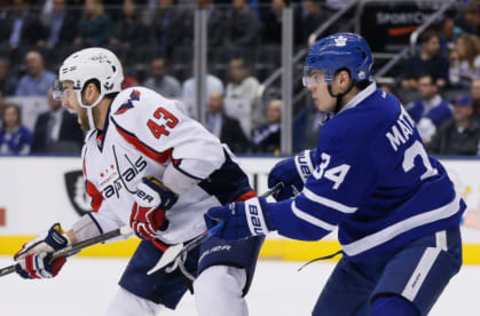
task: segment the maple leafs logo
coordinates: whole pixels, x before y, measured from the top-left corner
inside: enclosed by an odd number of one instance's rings
[[[338,47],[341,47],[346,46],[347,40],[347,38],[342,35],[341,35],[337,37],[336,37],[334,41],[335,41],[335,45]]]

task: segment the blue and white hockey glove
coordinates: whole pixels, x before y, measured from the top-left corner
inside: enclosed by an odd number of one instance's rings
[[[275,186],[278,182],[283,182],[284,186],[278,193],[274,194],[274,197],[278,202],[292,197],[296,194],[295,190],[298,192],[302,191],[306,179],[311,175],[314,170],[314,167],[312,161],[312,157],[314,156],[315,150],[306,150],[292,157],[282,160],[276,164],[270,172],[268,178],[268,187],[271,188]]]
[[[214,231],[213,236],[223,239],[232,240],[241,239],[257,235],[266,235],[270,230],[263,211],[262,206],[266,204],[265,198],[253,198],[243,202],[232,203],[228,205],[220,207],[214,207],[208,210],[204,217],[209,231]],[[222,228],[211,230],[211,228],[217,228],[219,223],[222,223]]]
[[[20,251],[15,254],[14,260],[18,262],[16,266],[16,272],[22,277],[28,279],[38,279],[55,277],[59,272],[66,261],[66,257],[59,257],[51,261],[52,253],[68,246],[70,242],[67,236],[63,234],[60,224],[56,223],[49,230],[46,235],[37,238],[25,244]]]

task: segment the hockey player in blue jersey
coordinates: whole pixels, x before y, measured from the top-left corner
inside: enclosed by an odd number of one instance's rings
[[[396,97],[377,88],[371,73],[373,60],[369,46],[361,36],[349,33],[339,33],[322,39],[313,46],[306,60],[304,82],[319,110],[330,113],[330,118],[325,124],[316,148],[279,162],[269,174],[269,187],[283,181],[285,189],[277,195],[277,203],[271,203],[262,198],[254,198],[243,202],[210,209],[205,218],[209,228],[222,221],[224,227],[215,234],[223,239],[239,239],[275,231],[286,237],[302,240],[319,240],[337,228],[343,256],[331,275],[314,308],[313,315],[330,316],[412,316],[427,315],[450,280],[459,270],[462,263],[459,225],[465,206],[442,165],[427,154],[414,123]]]

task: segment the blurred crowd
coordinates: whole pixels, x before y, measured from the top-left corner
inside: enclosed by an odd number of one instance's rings
[[[234,152],[252,154],[263,153],[279,155],[280,151],[282,104],[279,91],[265,95],[260,83],[280,66],[282,9],[291,4],[289,0],[252,1],[246,0],[214,1],[210,0],[126,0],[122,1],[80,0],[40,0],[34,1],[20,0],[0,1],[0,27],[0,154],[12,155],[66,153],[79,153],[83,140],[83,136],[73,115],[64,110],[59,101],[53,98],[51,90],[60,61],[73,51],[90,46],[103,46],[115,52],[125,65],[126,78],[124,86],[144,85],[169,98],[181,99],[185,107],[183,111],[194,118],[198,117],[198,108],[194,101],[196,87],[192,72],[194,9],[200,6],[208,11],[208,41],[207,111],[206,128],[230,146]],[[432,153],[440,155],[480,155],[480,5],[474,1],[446,15],[442,21],[421,35],[416,50],[395,69],[394,80],[378,80],[381,86],[399,96],[417,125],[423,139]],[[349,0],[322,1],[316,0],[294,1],[295,41],[296,49],[306,46],[308,37],[337,10]],[[293,134],[295,151],[314,146],[327,116],[317,111],[306,94],[294,108]],[[18,104],[20,99],[42,97],[44,111],[38,114],[30,128],[25,126],[22,115],[25,104]],[[333,26],[328,32],[341,30],[341,26]]]
[[[386,89],[393,90],[401,98],[407,110],[416,123],[421,136],[431,153],[439,155],[480,155],[480,9],[480,3],[472,2],[464,7],[460,12],[447,14],[442,21],[423,33],[419,39],[417,48],[412,56],[403,61],[398,70],[398,81],[393,85],[387,85]]]
[[[289,4],[289,0],[255,1],[242,0],[216,1],[214,6],[211,0],[133,0],[115,1],[87,0],[83,1],[51,0],[28,1],[24,0],[7,1],[0,13],[0,97],[48,97],[49,110],[39,115],[31,131],[22,126],[20,106],[3,101],[1,130],[0,135],[0,153],[11,154],[69,152],[81,145],[81,139],[70,130],[64,130],[72,120],[72,116],[55,103],[48,92],[56,77],[55,72],[63,58],[74,51],[88,46],[103,46],[115,52],[125,65],[126,77],[125,86],[144,85],[169,98],[182,99],[186,105],[184,110],[193,117],[198,117],[195,101],[195,81],[192,73],[194,10],[199,7],[208,10],[209,73],[207,82],[208,100],[207,128],[238,153],[280,153],[280,126],[282,102],[275,96],[260,101],[260,82],[280,66],[282,11]],[[329,1],[330,7],[323,1],[303,0],[295,6],[295,40],[299,45],[337,9],[342,6],[342,1]]]

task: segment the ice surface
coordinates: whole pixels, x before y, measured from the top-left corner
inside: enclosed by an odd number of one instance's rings
[[[11,316],[101,316],[116,290],[118,280],[127,261],[122,259],[96,259],[72,258],[67,264],[58,278],[44,281],[28,281],[20,279],[17,275],[11,275],[0,279],[0,315]],[[301,263],[292,263],[261,261],[258,266],[255,279],[247,299],[250,307],[250,316],[294,316],[309,315],[318,295],[334,265],[325,263],[314,263],[301,272],[296,271]],[[480,267],[466,266],[452,282],[430,315],[435,316],[480,316],[480,305],[478,301],[480,294]],[[185,316],[196,316],[194,301],[191,295],[187,294],[176,311],[168,311],[159,315],[168,316],[178,315]],[[10,258],[0,257],[0,267],[11,264]]]

